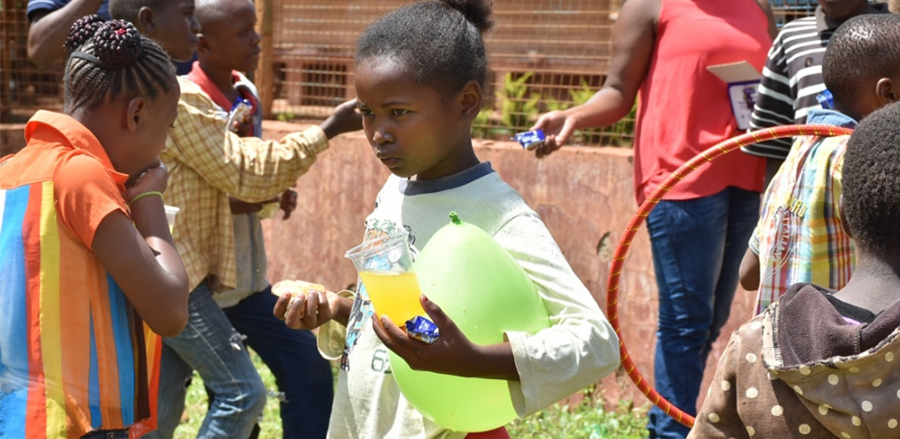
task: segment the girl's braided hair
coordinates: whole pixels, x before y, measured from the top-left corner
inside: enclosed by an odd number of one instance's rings
[[[70,52],[65,71],[65,88],[64,111],[68,113],[79,108],[89,110],[104,102],[110,102],[123,95],[144,97],[151,101],[177,87],[175,69],[166,52],[156,43],[140,34],[132,23],[121,20],[107,21],[97,15],[90,15],[77,20],[70,29],[66,45]]]

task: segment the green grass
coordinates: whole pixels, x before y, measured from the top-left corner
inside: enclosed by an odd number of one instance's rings
[[[592,403],[591,394],[596,390],[592,387],[585,390],[586,397],[582,402],[572,406],[555,405],[541,412],[524,419],[517,419],[507,426],[510,436],[515,439],[555,439],[559,438],[582,439],[638,439],[646,437],[646,408],[634,409],[624,404],[612,411],[605,410],[601,405]],[[196,373],[187,393],[185,412],[182,417],[182,422],[174,434],[174,439],[194,439],[207,411],[207,397],[200,378]],[[250,349],[250,355],[270,393],[260,425],[261,429],[260,439],[280,439],[282,435],[278,398],[272,397],[277,390],[274,377],[256,354]]]
[[[607,411],[602,406],[591,403],[586,400],[574,406],[569,406],[557,404],[527,418],[515,420],[506,426],[511,438],[520,439],[565,438],[594,439],[641,439],[647,437],[646,422],[646,408],[632,409],[624,404],[613,411]]]

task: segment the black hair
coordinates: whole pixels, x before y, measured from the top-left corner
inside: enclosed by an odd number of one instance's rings
[[[484,87],[487,75],[488,65],[482,34],[494,25],[490,19],[492,5],[486,0],[429,0],[406,5],[389,13],[367,27],[358,39],[355,60],[356,65],[373,58],[392,59],[400,62],[417,83],[433,86],[445,92],[457,92],[468,82],[474,80]]]
[[[900,250],[900,175],[900,103],[892,103],[872,113],[862,121],[850,137],[844,157],[842,186],[843,190],[843,210],[848,229],[861,248],[876,255],[885,256],[890,252]]]
[[[78,107],[89,110],[106,101],[111,101],[126,93],[141,96],[151,101],[178,86],[174,66],[166,52],[156,43],[140,34],[132,24],[123,20],[106,21],[97,15],[80,18],[70,29],[66,46],[71,52],[65,68],[65,85],[64,112],[69,113]]]
[[[109,0],[109,16],[124,20],[137,24],[140,8],[147,7],[159,13],[162,10],[163,0]]]
[[[892,14],[866,14],[850,18],[838,28],[829,41],[822,64],[823,77],[825,85],[832,94],[836,103],[847,105],[857,100],[867,81],[895,75],[900,65],[900,16]]]
[[[196,0],[194,15],[204,33],[211,29],[215,29],[218,24],[229,21],[230,17],[227,10],[222,6],[223,0]],[[252,4],[252,0],[243,0],[246,2]]]

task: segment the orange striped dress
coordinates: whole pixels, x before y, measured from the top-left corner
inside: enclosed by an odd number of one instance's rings
[[[129,429],[135,438],[155,427],[156,390],[160,339],[148,331],[124,294],[90,250],[97,226],[109,214],[117,210],[128,213],[122,194],[127,176],[116,172],[99,142],[84,126],[66,115],[40,111],[26,125],[27,145],[20,153],[0,159],[0,340],[0,439],[75,439],[95,430]]]

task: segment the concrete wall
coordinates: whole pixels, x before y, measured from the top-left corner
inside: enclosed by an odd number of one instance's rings
[[[631,150],[612,148],[565,148],[539,161],[512,142],[482,142],[476,144],[476,152],[483,161],[490,161],[495,169],[542,217],[576,273],[590,290],[602,309],[606,310],[606,283],[611,255],[626,225],[636,210],[633,194]],[[291,278],[314,280],[335,290],[356,282],[355,270],[342,254],[361,240],[364,230],[364,219],[373,207],[375,196],[389,173],[375,158],[362,134],[356,132],[333,139],[330,147],[308,173],[298,180],[299,207],[288,221],[278,219],[265,221],[270,280]],[[655,280],[647,233],[643,229],[634,242],[622,276],[618,304],[625,343],[646,379],[651,379],[657,303]],[[732,311],[732,317],[710,356],[707,377],[708,382],[729,335],[736,326],[750,317],[754,295],[739,290]],[[608,401],[633,400],[637,406],[646,402],[621,369],[615,375],[604,380],[601,390]],[[277,138],[302,127],[280,122],[268,122],[264,125],[266,138]]]

